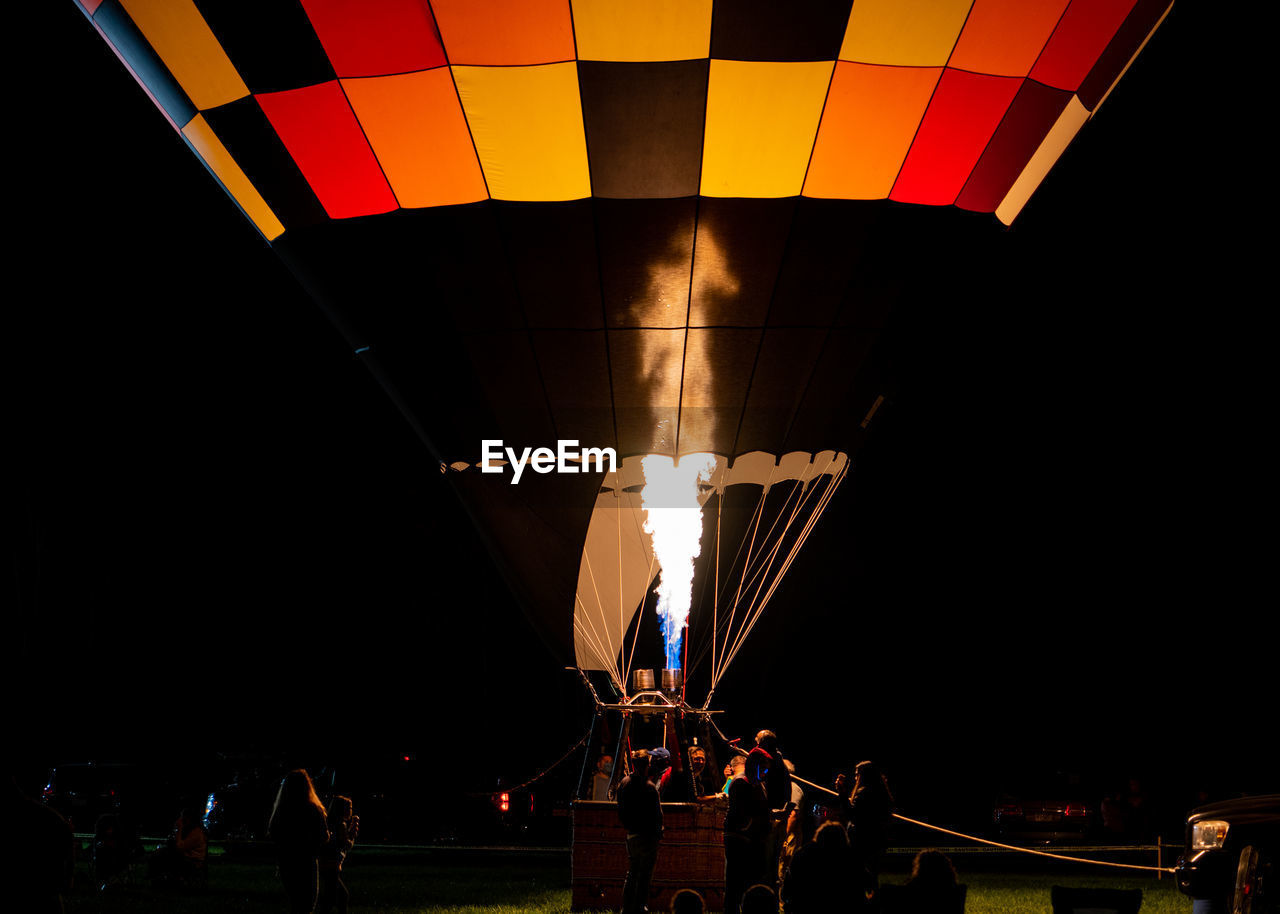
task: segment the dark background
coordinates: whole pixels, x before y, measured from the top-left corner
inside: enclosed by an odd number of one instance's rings
[[[1241,192],[1239,150],[1216,126],[1214,73],[1199,50],[1212,30],[1203,10],[1179,4],[1022,213],[973,266],[937,277],[936,293],[901,310],[885,342],[897,382],[852,473],[716,696],[730,736],[773,726],[803,775],[819,780],[865,756],[885,760],[908,815],[992,790],[999,779],[1073,768],[1112,783],[1140,774],[1177,799],[1195,790],[1277,789],[1258,752],[1274,686],[1273,588],[1268,574],[1275,504],[1262,442],[1271,420],[1260,240],[1240,228],[1254,206]],[[526,778],[570,747],[590,723],[582,687],[537,640],[425,449],[333,329],[70,2],[46,10],[39,78],[24,84],[10,214],[9,362],[14,366],[5,513],[14,555],[5,667],[20,771],[37,773],[55,761],[113,757],[182,763],[220,751],[284,753],[300,764],[410,752],[471,790]]]

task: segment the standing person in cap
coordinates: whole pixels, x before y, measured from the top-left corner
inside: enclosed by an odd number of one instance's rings
[[[664,747],[659,746],[648,750],[649,764],[649,779],[656,785],[660,799],[665,799],[667,786],[671,779],[673,770],[671,760],[672,756],[670,751]]]
[[[778,738],[775,732],[765,729],[758,732],[755,738],[756,746],[766,752],[770,759],[768,774],[764,785],[771,809],[782,810],[791,799],[791,778],[778,745]]]
[[[856,766],[853,789],[849,804],[848,832],[855,865],[855,875],[861,877],[867,898],[872,897],[878,888],[878,870],[879,860],[888,844],[888,830],[891,819],[893,800],[885,778],[874,761],[863,761]]]
[[[661,803],[657,788],[650,779],[650,753],[643,749],[631,753],[632,773],[623,779],[616,793],[620,820],[627,833],[628,871],[624,881],[622,914],[645,914],[652,874],[656,863],[663,826]]]
[[[771,730],[763,729],[757,733],[755,738],[756,746],[768,754],[770,761],[764,785],[770,808],[773,812],[769,836],[766,845],[766,862],[770,872],[776,876],[779,860],[786,836],[786,824],[792,801],[792,784],[790,771],[779,748],[777,735]]]
[[[729,805],[724,822],[725,880],[724,911],[728,914],[738,914],[743,894],[749,887],[758,883],[772,884],[776,878],[768,872],[767,848],[772,818],[764,786],[771,762],[768,752],[758,747],[748,752],[741,776],[735,776],[728,789]]]

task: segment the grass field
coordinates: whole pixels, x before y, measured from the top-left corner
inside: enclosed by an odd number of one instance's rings
[[[388,914],[566,914],[569,910],[569,874],[567,857],[525,862],[440,861],[393,863],[355,861],[346,874],[353,912],[384,912]],[[68,914],[91,912],[142,914],[209,914],[220,912],[239,914],[273,914],[284,910],[284,900],[271,863],[211,859],[208,892],[196,896],[150,888],[144,876],[136,876],[132,883],[103,893],[96,891],[83,864],[77,874],[77,884],[65,902]],[[1095,874],[1074,869],[1050,874],[978,872],[960,874],[969,887],[967,914],[1002,914],[1006,912],[1050,913],[1050,888],[1054,884],[1144,889],[1142,914],[1189,914],[1191,901],[1178,893],[1172,880]]]

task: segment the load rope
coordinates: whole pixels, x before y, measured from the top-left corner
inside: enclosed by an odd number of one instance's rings
[[[521,791],[545,776],[567,759],[588,740],[592,732],[589,728],[578,741],[556,761],[527,781],[517,786],[502,789],[507,793],[515,793]]]

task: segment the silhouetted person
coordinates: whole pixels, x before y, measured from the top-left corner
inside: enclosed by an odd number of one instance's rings
[[[771,758],[764,749],[757,747],[746,756],[741,776],[734,777],[728,788],[729,804],[724,823],[725,877],[724,911],[728,914],[738,914],[742,897],[748,887],[757,883],[772,882],[768,864],[767,844],[771,828],[772,815],[763,784],[768,775]]]
[[[786,819],[789,812],[788,805],[793,801],[790,771],[779,748],[776,733],[766,729],[758,732],[755,738],[757,747],[767,752],[770,758],[768,773],[764,784],[770,807],[774,811],[766,847],[766,863],[773,877],[768,881],[775,886],[779,860],[786,836]]]
[[[791,799],[791,778],[778,745],[778,738],[774,732],[768,729],[759,731],[755,738],[757,747],[768,753],[770,760],[768,774],[764,785],[771,809],[779,810],[784,808]]]
[[[297,769],[285,775],[278,791],[268,825],[268,835],[276,843],[279,874],[288,900],[290,914],[312,914],[316,903],[318,887],[318,857],[330,838],[324,809],[305,770]]]
[[[778,914],[779,907],[777,894],[771,886],[763,884],[757,884],[750,887],[743,896],[740,910],[742,914]]]
[[[318,860],[319,888],[317,912],[323,914],[335,911],[339,914],[346,914],[348,909],[349,893],[341,878],[343,864],[358,834],[359,818],[354,815],[351,800],[344,796],[336,796],[331,799],[326,816],[331,838],[320,853]]]
[[[153,854],[149,862],[150,876],[156,880],[188,880],[195,876],[206,863],[207,855],[207,840],[200,815],[196,809],[184,808],[174,824],[173,833],[168,841]]]
[[[92,864],[95,883],[103,890],[124,880],[133,861],[141,857],[143,852],[141,843],[132,829],[115,813],[103,813],[96,822],[92,855]]]
[[[849,821],[850,811],[850,799],[854,784],[853,779],[843,772],[838,772],[835,777],[833,786],[836,796],[828,798],[825,805],[826,813],[825,820],[839,822],[847,826]]]
[[[725,779],[720,791],[727,796],[731,786],[735,778],[739,778],[744,776],[745,762],[745,755],[733,755],[723,768],[723,775]]]
[[[718,785],[714,779],[714,774],[708,766],[706,752],[701,746],[692,746],[689,750],[689,757],[691,788],[695,799],[713,796],[718,793]]]
[[[880,898],[882,909],[887,914],[962,914],[964,908],[965,888],[958,884],[956,872],[949,858],[937,849],[927,849],[918,853],[913,861],[910,878],[904,886],[882,886]]]
[[[869,894],[874,893],[878,885],[879,860],[887,845],[893,799],[886,781],[875,762],[863,761],[856,766],[852,795],[850,800],[848,834],[857,870],[863,881],[863,891]]]
[[[787,771],[790,784],[790,802],[794,807],[804,809],[805,792],[799,781],[794,777],[796,768],[792,761],[784,758],[783,763]]]
[[[705,914],[705,902],[701,894],[692,889],[681,889],[673,896],[670,910],[671,914]]]
[[[649,779],[654,783],[658,790],[660,798],[665,798],[667,789],[671,783],[675,770],[672,763],[672,754],[667,748],[659,746],[648,750],[649,762]]]
[[[74,840],[70,824],[55,811],[25,797],[11,775],[7,780],[0,808],[4,846],[0,857],[7,872],[3,875],[6,909],[34,914],[60,914],[63,910],[61,896],[71,889],[74,870]]]
[[[782,899],[788,914],[832,914],[857,910],[865,899],[862,893],[862,881],[855,872],[853,856],[845,830],[839,822],[829,821],[819,827],[812,842],[801,847],[795,854],[782,889]]]
[[[806,838],[805,817],[800,809],[791,809],[786,820],[786,834],[778,860],[777,869],[777,885],[781,888],[788,875],[795,856],[802,847],[806,845]]]
[[[631,754],[632,773],[621,782],[617,792],[619,818],[627,834],[628,869],[623,888],[623,914],[645,914],[649,890],[663,828],[663,818],[660,799],[657,788],[649,778],[650,764],[649,753],[642,749]]]

